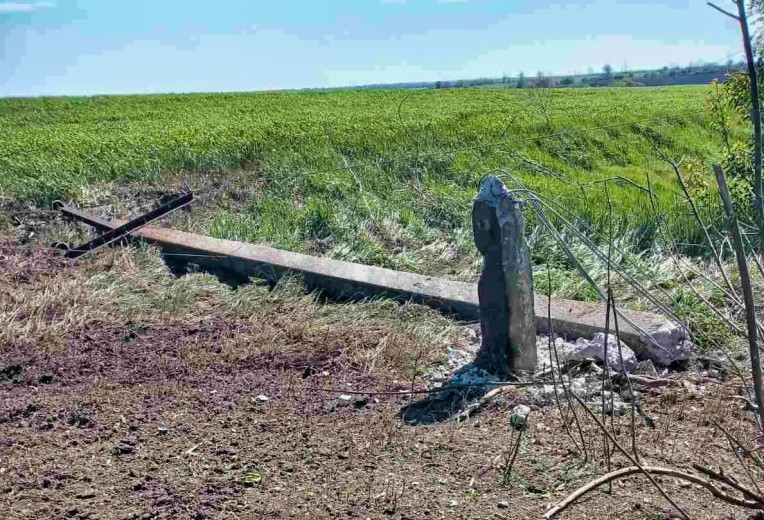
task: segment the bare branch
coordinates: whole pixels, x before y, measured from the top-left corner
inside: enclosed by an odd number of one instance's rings
[[[756,220],[759,228],[759,240],[758,249],[760,255],[764,252],[764,186],[762,178],[762,133],[761,110],[758,73],[756,67],[744,0],[735,0],[739,14],[738,19],[741,29],[746,59],[752,107],[751,116],[754,129],[754,191]]]
[[[526,430],[527,422],[519,428],[518,436],[515,444],[514,445],[507,464],[504,469],[503,476],[503,481],[507,483],[511,474],[512,469],[517,456],[522,439],[525,428]],[[528,419],[526,417],[526,422]]]
[[[546,520],[553,518],[567,508],[585,494],[610,481],[640,473],[670,476],[699,485],[710,491],[712,495],[731,504],[751,509],[757,509],[762,506],[761,502],[742,500],[725,493],[711,483],[695,475],[670,468],[645,466],[641,467],[631,466],[611,472],[585,485],[577,490],[555,506],[547,511],[542,518]]]
[[[742,304],[725,270],[719,254],[715,248],[707,227],[700,214],[695,204],[694,200],[685,183],[680,171],[681,161],[677,163],[669,157],[654,143],[652,143],[654,149],[659,156],[671,166],[674,171],[678,181],[690,206],[693,216],[703,232],[707,245],[713,253],[714,260],[726,284],[730,294],[734,297],[734,301],[738,306]]]
[[[620,176],[616,176],[608,178],[594,181],[583,185],[590,184],[594,184],[611,182],[624,183],[629,184],[636,188],[649,193],[648,189],[627,178]]]
[[[631,398],[631,432],[632,448],[635,460],[639,463],[640,461],[637,445],[636,432],[636,414],[637,398],[631,380],[627,374],[624,361],[617,316],[616,302],[610,291],[610,298],[613,311],[614,322],[619,359],[621,367],[621,375],[626,377],[626,379]],[[606,310],[609,314],[610,309]],[[607,336],[605,343],[607,345]]]
[[[607,429],[604,424],[600,422],[596,415],[589,409],[579,396],[572,392],[571,393],[574,399],[579,402],[589,415],[597,424],[604,433],[608,436],[615,446],[630,462],[636,466],[637,470],[644,474],[658,491],[685,519],[691,518],[670,496],[643,466],[626,450],[622,447]]]
[[[753,379],[753,388],[758,408],[758,420],[759,428],[764,432],[764,377],[761,364],[757,339],[758,334],[755,304],[745,252],[734,208],[726,184],[726,178],[720,166],[714,164],[713,168],[724,207],[728,222],[728,227],[733,236],[734,247],[736,254],[739,274],[745,306],[751,368]]]
[[[722,472],[717,472],[709,468],[702,466],[699,464],[693,464],[693,467],[698,471],[713,479],[724,483],[740,492],[745,496],[751,499],[755,502],[759,504],[759,507],[764,507],[764,497],[756,493],[742,485],[733,478],[726,475]]]
[[[582,440],[582,451],[572,433],[567,416],[563,411],[560,400],[555,375],[555,359],[560,378],[560,382],[565,393],[564,377],[562,374],[554,336],[554,330],[553,323],[551,319],[551,301],[552,297],[551,274],[548,260],[546,264],[547,270],[547,314],[549,349],[550,365],[556,404],[560,414],[566,432],[576,448],[578,450],[583,452],[585,459],[589,459],[584,438],[577,415],[575,411],[575,407],[571,406],[572,411]]]
[[[721,13],[739,22],[740,18],[732,13],[720,7],[709,1],[707,4],[709,6]]]

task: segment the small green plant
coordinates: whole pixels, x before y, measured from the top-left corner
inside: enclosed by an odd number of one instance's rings
[[[262,482],[263,477],[261,471],[256,468],[251,468],[247,467],[242,470],[241,483],[246,487],[252,487],[260,485]]]
[[[417,377],[422,375],[424,371],[424,368],[420,362],[418,357],[410,356],[406,362],[406,372],[409,377]]]
[[[530,462],[537,471],[541,473],[546,473],[550,470],[551,462],[548,456],[544,455],[538,455],[532,454],[529,458]]]
[[[436,453],[438,457],[446,457],[448,454],[450,450],[448,446],[443,444],[439,444],[436,448]]]
[[[550,485],[556,490],[560,490],[579,485],[584,479],[599,474],[598,469],[589,461],[581,457],[573,457],[564,467],[562,472],[555,474],[554,479]]]
[[[503,487],[522,490],[526,489],[528,485],[528,480],[517,471],[508,472],[506,467],[502,466],[498,468],[501,476],[501,486]]]
[[[310,468],[315,468],[319,466],[316,462],[316,455],[315,450],[312,446],[308,446],[303,449],[303,461],[304,465]]]

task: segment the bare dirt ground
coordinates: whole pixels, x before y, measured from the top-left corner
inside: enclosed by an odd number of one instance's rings
[[[354,305],[321,304],[287,287],[273,292],[251,286],[230,290],[205,274],[174,278],[152,250],[115,249],[70,265],[40,244],[18,238],[29,234],[15,227],[0,248],[0,517],[11,519],[127,519],[434,518],[495,519],[536,518],[571,491],[607,470],[602,437],[595,423],[580,413],[588,458],[577,452],[564,431],[557,407],[534,407],[511,475],[505,475],[506,460],[517,433],[508,425],[507,414],[516,403],[530,403],[526,391],[518,389],[491,404],[466,422],[443,421],[432,425],[405,426],[399,415],[412,398],[395,392],[422,387],[417,366],[436,362],[447,346],[460,346],[459,328],[428,310],[385,303]],[[754,449],[754,423],[730,397],[740,393],[740,382],[679,373],[672,384],[647,397],[646,408],[656,421],[654,429],[639,422],[636,431],[642,464],[691,470],[692,462],[723,469],[743,482],[764,485],[764,472],[743,455],[738,459],[713,420]],[[590,494],[559,516],[566,519],[673,518],[669,506],[644,477],[631,477]],[[749,518],[751,512],[724,504],[700,488],[666,477],[657,480],[695,518]],[[630,445],[629,417],[614,418],[614,429],[622,445]],[[615,455],[612,467],[630,465],[624,457]],[[355,395],[362,391],[392,394]]]

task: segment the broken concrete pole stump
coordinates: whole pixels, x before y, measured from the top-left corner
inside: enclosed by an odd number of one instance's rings
[[[501,377],[508,377],[524,372],[534,372],[537,361],[533,283],[530,256],[524,234],[524,222],[521,209],[522,202],[514,198],[498,178],[491,176],[485,178],[474,202],[472,215],[474,236],[477,248],[484,257],[484,265],[478,284],[478,294],[482,335],[482,343],[476,362],[478,366]]]

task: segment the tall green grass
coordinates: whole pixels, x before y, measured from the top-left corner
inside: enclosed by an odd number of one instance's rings
[[[447,272],[454,263],[473,262],[469,206],[484,173],[495,168],[508,168],[528,187],[553,198],[597,230],[603,230],[608,217],[602,179],[619,176],[644,185],[650,172],[669,236],[678,244],[698,242],[698,228],[685,211],[670,169],[654,154],[655,143],[672,156],[707,157],[714,155],[718,141],[709,128],[704,106],[707,86],[669,88],[533,90],[485,89],[403,91],[346,91],[323,93],[260,93],[17,99],[0,99],[0,191],[46,204],[57,198],[77,198],[89,185],[122,179],[139,182],[169,171],[251,170],[258,181],[253,203],[244,211],[222,212],[210,227],[213,235],[267,243],[294,250],[318,250],[339,258],[428,272]],[[656,221],[645,193],[625,183],[609,183],[617,232],[633,234],[638,249],[651,246]]]

